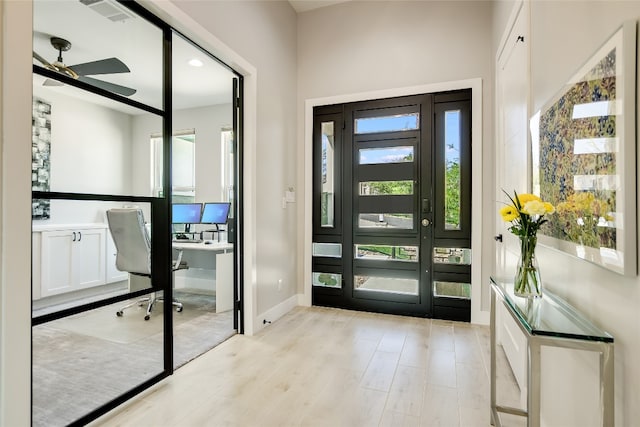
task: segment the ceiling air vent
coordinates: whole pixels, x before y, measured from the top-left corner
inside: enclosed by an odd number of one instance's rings
[[[80,0],[81,3],[105,17],[114,22],[121,22],[135,17],[135,15],[126,8],[114,0]]]

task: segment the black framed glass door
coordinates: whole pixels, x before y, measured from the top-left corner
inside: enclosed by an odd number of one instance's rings
[[[207,58],[195,65],[183,61],[185,50],[178,48],[191,42],[136,2],[113,2],[115,16],[89,2],[53,2],[34,0],[33,65],[32,202],[32,399],[32,425],[84,425],[173,373],[178,345],[174,345],[177,327],[193,320],[216,300],[215,310],[228,316],[229,329],[242,329],[241,314],[241,256],[242,228],[242,194],[242,79],[236,72],[203,50]],[[219,232],[233,249],[223,248],[227,310],[220,309],[222,298],[205,299],[191,289],[182,289],[180,310],[168,303],[154,305],[152,314],[147,301],[173,301],[177,293],[173,276],[172,201],[175,185],[172,174],[177,168],[173,152],[175,130],[187,127],[204,131],[201,121],[197,126],[184,125],[183,117],[211,122],[215,106],[185,104],[187,88],[179,84],[196,80],[184,78],[185,67],[202,68],[205,74],[211,61],[224,68],[229,79],[235,77],[232,101],[228,95],[222,125],[209,135],[200,155],[207,163],[201,167],[220,177],[219,161],[221,129],[233,124],[233,135],[227,143],[228,172],[233,222]],[[129,227],[124,235],[141,237],[148,252],[136,257],[149,270],[140,275],[117,262],[119,248],[107,218],[110,211],[124,208],[141,212],[136,234]],[[198,195],[206,202],[223,202],[209,183]],[[201,219],[202,228],[208,231],[213,226]],[[131,238],[123,246],[134,246]],[[207,272],[206,283],[214,281]],[[201,88],[199,95],[211,94]]]
[[[457,253],[460,244],[467,248],[469,241],[460,237],[470,236],[469,217],[467,213],[470,209],[470,138],[461,134],[470,135],[469,106],[451,105],[443,106],[443,102],[469,97],[470,91],[453,94],[428,94],[315,108],[314,114],[314,233],[313,254],[313,303],[317,304],[406,315],[463,318],[458,311],[461,302],[469,310],[469,300],[455,295],[446,295],[452,278],[462,280],[458,266],[441,266],[440,258],[435,257],[434,245],[449,250],[453,244]],[[458,122],[451,119],[448,111],[455,106]],[[452,226],[446,221],[457,215],[462,219]],[[462,156],[467,163],[461,164]]]

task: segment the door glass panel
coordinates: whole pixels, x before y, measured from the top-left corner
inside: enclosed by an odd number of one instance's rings
[[[335,153],[334,122],[323,122],[321,125],[322,136],[321,137],[322,143],[321,166],[321,227],[334,227],[334,204],[335,182],[335,168],[334,164],[335,158]]]
[[[471,285],[468,283],[451,282],[437,281],[433,281],[433,295],[436,297],[454,298],[463,299],[471,299]]]
[[[153,132],[162,131],[162,117],[82,90],[69,85],[51,86],[45,84],[48,79],[33,73],[32,182],[34,190],[42,191],[151,196],[147,151],[136,148],[138,143]],[[139,165],[134,168],[123,167],[129,163]],[[144,158],[135,156],[139,151],[145,154]]]
[[[335,273],[313,272],[313,286],[320,287],[342,288],[342,275]]]
[[[355,124],[354,128],[356,134],[399,131],[414,130],[419,128],[419,113],[412,113],[410,114],[401,114],[397,115],[376,117],[355,119]]]
[[[360,182],[359,188],[360,188],[359,194],[362,196],[375,195],[412,195],[414,186],[412,180],[404,180],[402,181],[376,181]]]
[[[58,312],[70,308],[102,300],[107,296],[112,297],[151,287],[150,283],[137,282],[142,285],[132,290],[128,272],[118,270],[116,265],[117,250],[106,219],[106,211],[131,205],[127,203],[112,201],[99,201],[32,199],[33,210],[46,215],[46,221],[41,221],[42,217],[32,220],[32,314],[34,318]],[[150,232],[151,205],[147,203],[135,203],[136,207],[142,209],[144,218],[147,223],[147,234]]]
[[[396,147],[374,148],[363,149],[359,149],[359,165],[372,164],[379,164],[402,163],[413,162],[414,158],[414,150],[412,146],[400,146]]]
[[[460,230],[461,217],[460,216],[460,200],[461,190],[460,167],[461,115],[460,110],[445,111],[445,177],[444,181],[445,185],[445,199],[444,203],[445,215],[445,229],[450,230]]]
[[[414,219],[412,213],[360,213],[358,219],[358,228],[377,228],[400,229],[414,229]]]
[[[418,295],[418,280],[414,279],[395,278],[376,276],[355,275],[354,278],[354,289],[400,294]]]
[[[164,367],[162,338],[164,325],[162,305],[155,307],[149,320],[144,320],[146,302],[141,308],[136,304],[125,312],[122,317],[117,317],[116,312],[129,302],[135,303],[139,299],[152,295],[146,294],[128,301],[124,301],[32,327],[33,352],[32,361],[32,426],[37,427],[69,425],[96,408],[118,397],[163,371]]]
[[[107,91],[159,109],[162,109],[163,67],[163,31],[118,2],[84,1],[34,1],[33,6],[33,64],[67,76]],[[45,84],[49,88],[63,88],[61,83],[48,77]],[[96,114],[92,111],[83,111],[81,106],[73,110],[83,114]],[[82,119],[76,119],[72,129],[82,123]],[[96,135],[102,133],[96,129]]]
[[[173,274],[174,302],[182,305],[173,308],[173,360],[175,369],[217,345],[234,334],[234,261],[236,254],[234,234],[235,222],[228,217],[234,213],[227,202],[233,200],[233,177],[236,171],[233,161],[234,142],[233,133],[228,131],[237,112],[232,102],[234,95],[233,74],[205,52],[177,33],[173,33],[172,40],[172,124],[171,175],[173,232],[190,230],[182,236],[193,240],[178,239],[172,244],[174,261],[181,255],[188,268],[178,270]],[[177,210],[195,202],[196,206],[193,217],[178,218]],[[199,240],[210,243],[204,251],[200,245],[190,243]]]
[[[313,256],[325,257],[342,258],[342,244],[338,243],[317,243],[313,242]]]
[[[447,248],[435,247],[433,251],[433,259],[434,263],[442,264],[471,265],[471,249],[465,248]]]
[[[414,246],[400,246],[378,245],[367,245],[357,244],[355,247],[355,255],[356,259],[375,260],[390,260],[416,262],[418,261],[418,247]]]

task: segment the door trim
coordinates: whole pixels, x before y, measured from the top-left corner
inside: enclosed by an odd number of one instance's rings
[[[482,324],[489,324],[489,310],[487,305],[489,301],[488,277],[484,280],[481,254],[482,250],[483,222],[483,163],[482,137],[483,129],[482,107],[483,101],[482,78],[470,79],[351,94],[309,99],[305,100],[304,143],[304,208],[303,257],[303,275],[302,280],[303,286],[302,305],[311,307],[312,299],[312,242],[313,228],[312,224],[313,212],[312,200],[313,192],[313,108],[317,106],[354,102],[438,92],[461,89],[472,89],[472,174],[474,178],[472,182],[472,219],[472,234],[471,238],[472,256],[472,270],[471,323]],[[492,260],[491,258],[485,271],[489,271]],[[483,310],[482,299],[487,301]]]

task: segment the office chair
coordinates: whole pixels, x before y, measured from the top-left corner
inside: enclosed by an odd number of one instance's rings
[[[145,226],[142,210],[135,208],[120,208],[116,209],[110,209],[106,211],[108,225],[117,251],[116,264],[117,269],[133,275],[151,278],[151,246],[149,234]],[[147,305],[145,320],[149,320],[155,301],[162,301],[163,297],[156,296],[154,291],[149,297],[145,297],[126,305],[116,312],[117,317],[123,316],[124,310],[135,305],[142,306],[146,301]],[[189,268],[187,264],[181,260],[183,251],[178,251],[178,259],[172,263],[172,271]],[[176,311],[181,312],[183,308],[183,304],[174,299],[171,304],[176,307]]]

